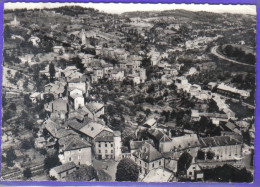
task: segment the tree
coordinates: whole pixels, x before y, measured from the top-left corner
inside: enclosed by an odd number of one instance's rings
[[[6,121],[11,118],[13,117],[12,114],[13,113],[9,110],[5,110],[3,113],[2,121]]]
[[[32,148],[33,146],[33,142],[31,140],[25,139],[22,141],[21,148],[27,150]]]
[[[116,177],[116,181],[137,181],[138,179],[139,174],[139,170],[138,166],[133,160],[126,158],[120,161],[117,167]]]
[[[186,173],[188,168],[189,168],[192,162],[193,157],[188,153],[186,152],[184,152],[180,157],[177,164],[177,171],[179,174],[182,173]]]
[[[205,158],[205,154],[202,150],[198,150],[197,157],[197,159],[202,160],[206,159]]]
[[[57,165],[61,165],[61,164],[58,157],[58,153],[56,151],[55,153],[47,156],[44,160],[44,169],[49,170],[54,167],[59,166]]]
[[[23,172],[24,177],[28,179],[32,177],[31,169],[30,168],[26,168]]]
[[[210,151],[208,151],[207,154],[207,159],[212,160],[214,158],[215,154],[214,152]]]
[[[13,148],[12,147],[8,149],[6,153],[6,160],[7,166],[12,167],[14,165],[13,162],[17,157],[15,153]]]
[[[49,69],[50,79],[52,82],[55,76],[55,67],[53,63],[51,62],[49,65]]]
[[[231,45],[227,45],[224,49],[225,52],[227,56],[232,56],[234,51],[233,46]]]

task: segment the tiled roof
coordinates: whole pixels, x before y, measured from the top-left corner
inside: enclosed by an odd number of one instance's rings
[[[91,147],[90,143],[86,142],[87,141],[82,141],[80,138],[75,136],[74,138],[73,136],[70,142],[64,149],[64,151],[68,151],[73,150],[84,148]]]
[[[79,130],[85,126],[85,124],[83,123],[79,123],[77,120],[73,119],[69,119],[71,120],[67,120],[65,123],[66,126],[70,126],[71,128],[79,131]]]
[[[97,178],[97,173],[94,167],[92,166],[80,166],[80,168],[74,172],[66,176],[65,179],[67,181],[90,181]]]
[[[183,150],[189,148],[196,147],[200,146],[200,143],[196,134],[188,134],[190,135],[186,135],[177,137],[172,137],[172,143],[171,145],[173,150],[175,148],[178,149]]]
[[[51,168],[59,174],[66,171],[70,170],[74,168],[76,168],[76,166],[74,162],[70,162],[53,168]]]
[[[156,140],[161,141],[165,141],[163,142],[167,141],[171,141],[171,138],[170,138],[160,130],[156,129],[150,129],[149,128],[148,133],[153,136]]]
[[[113,142],[114,138],[113,140],[113,136],[99,136],[95,138],[95,141],[98,142]]]
[[[212,137],[200,138],[199,140],[202,148],[207,147],[212,147],[225,146],[241,144],[241,143],[243,143],[238,140],[234,138],[232,138],[229,136],[214,136],[216,137]]]
[[[91,112],[95,112],[102,108],[103,106],[104,108],[104,105],[100,103],[94,102],[90,102],[92,103],[88,103],[86,106],[86,108],[88,108]]]
[[[130,150],[135,150],[141,148],[141,147],[145,142],[150,144],[154,146],[154,144],[152,140],[150,138],[149,140],[139,141],[130,141]]]
[[[148,143],[143,143],[145,144],[141,147],[142,148],[138,150],[133,153],[133,154],[141,159],[146,162],[149,163],[159,159],[162,158],[162,154],[155,149],[152,145]]]
[[[236,128],[236,125],[231,122],[227,122],[225,125],[226,127],[232,131]]]
[[[95,122],[91,122],[89,123],[80,129],[81,132],[92,138],[95,138],[98,134],[104,130],[106,130],[110,132],[114,132],[112,130],[99,123]]]

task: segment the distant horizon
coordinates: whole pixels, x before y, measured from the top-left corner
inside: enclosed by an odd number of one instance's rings
[[[61,3],[45,2],[33,3],[19,2],[13,3],[9,2],[4,4],[4,10],[8,10],[23,9],[25,8],[30,9],[46,9],[57,8],[65,6],[80,6],[84,8],[93,8],[98,10],[102,12],[114,14],[122,14],[128,12],[143,12],[156,11],[179,10],[184,10],[196,12],[202,11],[216,13],[244,14],[256,15],[256,5],[226,5],[220,4],[222,5],[200,4],[167,4],[159,3],[161,4],[138,3]]]

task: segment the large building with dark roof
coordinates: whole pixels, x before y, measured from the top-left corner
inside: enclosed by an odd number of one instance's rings
[[[207,152],[212,151],[210,152],[214,152],[214,160],[224,161],[227,160],[236,160],[241,158],[242,156],[242,146],[243,142],[231,136],[214,136],[216,137],[212,137],[200,138],[199,141],[201,146],[201,150],[206,153]]]

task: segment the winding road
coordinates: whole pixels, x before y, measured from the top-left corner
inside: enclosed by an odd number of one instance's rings
[[[223,59],[229,62],[245,66],[254,67],[256,66],[254,65],[252,65],[244,63],[239,62],[225,57],[226,56],[223,56],[217,52],[217,48],[220,46],[215,46],[211,49],[211,53],[219,58]]]

